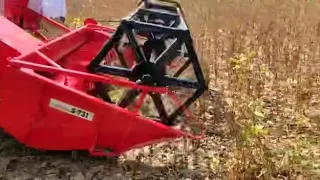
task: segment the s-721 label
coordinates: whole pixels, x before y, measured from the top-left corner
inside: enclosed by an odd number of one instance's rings
[[[94,113],[88,111],[81,108],[76,107],[66,103],[58,100],[56,99],[51,98],[50,100],[49,107],[56,109],[61,111],[86,120],[91,121],[93,120],[94,114]]]

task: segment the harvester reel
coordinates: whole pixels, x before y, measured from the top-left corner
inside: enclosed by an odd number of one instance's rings
[[[172,107],[164,107],[167,105],[163,101],[163,95],[155,93],[149,93],[157,111],[161,122],[167,125],[174,125],[177,121],[178,117],[182,115],[184,108],[188,108],[193,102],[203,94],[206,89],[205,81],[194,49],[191,35],[188,27],[185,21],[179,4],[172,2],[173,6],[163,4],[158,2],[169,2],[167,1],[143,1],[135,12],[130,16],[123,19],[111,38],[104,46],[100,52],[88,66],[89,71],[96,74],[108,74],[122,77],[141,85],[156,87],[166,87],[170,89],[175,89],[176,92],[185,89],[192,92],[191,96],[184,101],[181,106],[176,108],[173,112],[168,113],[168,110],[172,110]],[[141,94],[140,90],[132,89],[127,92],[117,105],[124,108],[130,106],[133,102],[135,98]],[[96,84],[97,92],[105,101],[111,103],[111,98],[104,92],[111,87],[107,84],[101,84]],[[119,65],[110,64],[105,60],[114,52],[119,60]],[[181,77],[187,68],[191,68],[195,76],[192,80]],[[132,53],[131,59],[127,57],[128,51]],[[173,68],[173,64],[179,64],[179,68]]]

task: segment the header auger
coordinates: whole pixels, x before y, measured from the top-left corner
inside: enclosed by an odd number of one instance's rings
[[[0,17],[0,24],[7,29],[0,29],[0,112],[3,116],[0,120],[0,127],[19,141],[30,147],[46,150],[88,150],[93,155],[118,155],[132,149],[171,139],[175,139],[180,137],[201,138],[203,134],[198,136],[175,128],[175,125],[191,118],[188,107],[204,93],[207,87],[204,78],[193,44],[191,35],[180,5],[175,2],[160,0],[155,1],[145,0],[139,3],[139,7],[132,14],[122,19],[118,27],[114,28],[99,25],[92,19],[87,19],[83,27],[73,30],[66,30],[64,34],[56,38],[38,40],[22,30],[27,26],[19,24],[14,21]],[[25,14],[20,14],[18,20],[23,21]],[[28,19],[29,24],[38,24]],[[57,24],[57,28],[67,29]],[[38,30],[34,27],[33,32]]]

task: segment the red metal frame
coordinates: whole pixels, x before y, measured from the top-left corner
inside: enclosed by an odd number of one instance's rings
[[[70,70],[64,69],[60,67],[55,67],[26,62],[18,60],[11,60],[7,62],[11,67],[20,69],[24,68],[35,71],[43,71],[55,73],[61,73],[67,76],[71,76],[79,78],[84,78],[87,80],[106,83],[119,86],[126,87],[141,89],[143,95],[139,99],[138,103],[136,104],[135,111],[132,112],[128,111],[122,111],[122,113],[130,115],[133,122],[135,118],[138,118],[137,110],[140,109],[141,106],[146,94],[149,92],[164,94],[168,94],[175,102],[179,107],[181,104],[177,97],[174,93],[169,91],[165,88],[156,88],[145,86],[141,86],[136,84],[132,82],[126,81],[112,77],[102,77],[97,75],[81,72]],[[168,127],[156,122],[143,118],[139,117],[144,123],[148,124],[148,128],[153,129],[150,127],[154,126],[161,129],[162,132],[172,133],[169,138],[163,139],[162,138],[153,140],[152,138],[146,142],[137,144],[131,147],[126,149],[122,149],[117,152],[106,153],[102,151],[95,151],[93,147],[96,147],[97,144],[95,144],[88,149],[92,156],[109,156],[118,155],[133,148],[137,148],[153,144],[157,142],[165,141],[170,139],[174,139],[180,137],[186,137],[191,138],[195,140],[202,139],[205,135],[206,130],[205,126],[198,123],[199,126],[202,126],[203,130],[202,135],[194,135],[172,128]],[[186,108],[186,112],[190,119],[195,119],[190,111]],[[74,89],[68,87],[66,88],[74,93],[79,93],[79,91],[74,91]],[[92,99],[92,101],[101,103],[100,99]],[[116,106],[111,107],[115,110],[119,110],[120,109]],[[146,136],[151,133],[147,130],[149,132],[144,135]],[[83,96],[87,96],[86,94],[82,94]],[[122,134],[125,132],[118,132]],[[114,140],[118,141],[116,137]],[[27,142],[24,143],[28,144]],[[34,146],[37,147],[38,145]]]
[[[19,141],[30,147],[47,150],[72,150],[76,149],[87,150],[94,156],[111,156],[118,155],[133,148],[137,148],[163,141],[183,137],[188,137],[194,139],[204,138],[205,128],[202,135],[194,135],[146,118],[139,115],[138,112],[147,93],[151,92],[169,95],[177,105],[181,104],[175,94],[166,88],[160,88],[138,85],[133,82],[109,76],[101,76],[87,72],[86,67],[97,52],[110,37],[115,29],[89,23],[81,28],[68,32],[64,35],[48,42],[40,42],[31,38],[17,27],[9,24],[5,25],[13,32],[14,36],[8,36],[8,33],[0,33],[0,49],[2,48],[1,43],[5,45],[7,49],[0,52],[0,88],[0,104],[0,113],[2,117],[0,121],[0,126]],[[86,93],[88,82],[100,82],[122,87],[141,89],[143,92],[133,111],[130,111],[108,103]],[[66,103],[73,107],[77,107],[94,114],[91,120],[86,120],[78,116],[55,109],[50,106],[53,101]],[[15,36],[27,36],[32,50],[23,50],[24,47],[14,44],[8,45],[7,43],[13,40]],[[55,77],[46,77],[38,72],[55,74]],[[190,111],[186,109],[187,117],[194,119]],[[113,152],[103,152],[105,148],[113,149]],[[8,22],[0,20],[0,25]]]

